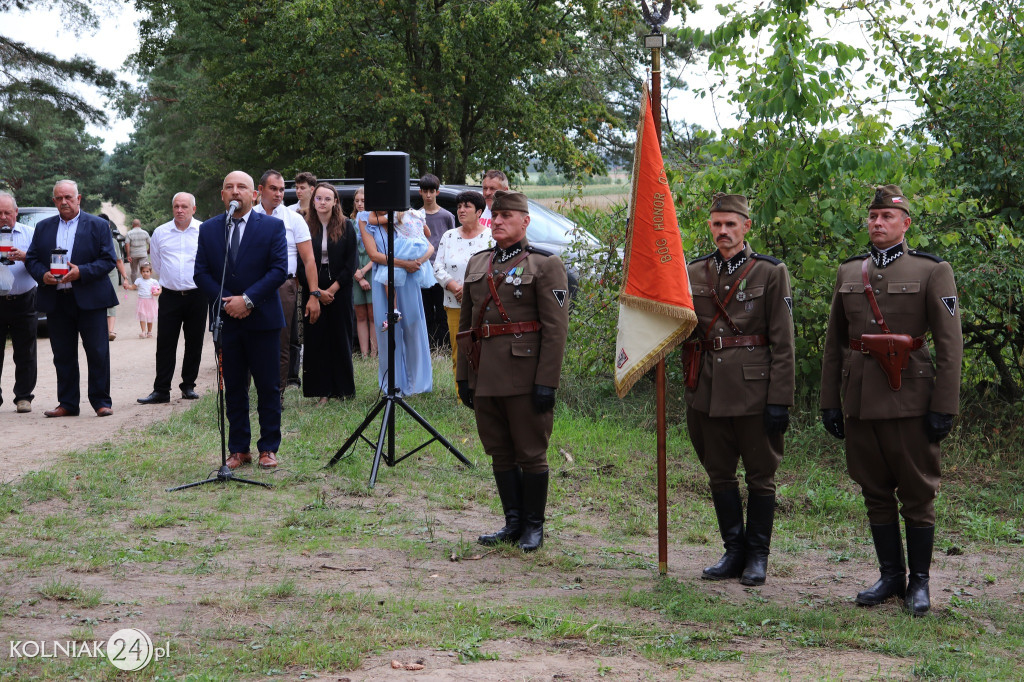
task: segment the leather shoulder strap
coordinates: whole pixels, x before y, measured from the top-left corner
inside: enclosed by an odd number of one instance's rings
[[[863,261],[861,270],[862,272],[862,280],[866,297],[872,310],[876,322],[883,333],[887,334],[891,333],[884,320],[871,286],[868,274],[868,267],[872,259],[868,258]]]

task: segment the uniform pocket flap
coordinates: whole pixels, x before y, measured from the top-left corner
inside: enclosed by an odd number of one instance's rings
[[[514,357],[538,357],[539,353],[539,345],[536,341],[520,340],[513,340],[511,347],[511,352]]]
[[[691,283],[691,288],[693,296],[711,296],[711,291],[710,287],[704,284],[697,284]]]
[[[533,273],[524,273],[518,277],[521,279],[521,284],[532,284],[534,280],[535,276]]]
[[[464,280],[464,283],[476,282],[484,278],[487,273],[483,272],[475,272],[467,274]]]
[[[743,367],[743,375],[745,380],[769,380],[770,365],[766,364],[745,364]]]
[[[888,282],[887,294],[901,294],[920,293],[920,281],[905,281],[903,282]]]
[[[758,286],[751,286],[740,290],[736,295],[739,300],[743,300],[762,297],[765,292],[765,285],[760,285]],[[744,294],[741,299],[740,294]]]
[[[935,368],[931,363],[925,362],[915,362],[911,361],[905,371],[904,376],[911,378],[929,378],[935,376]]]
[[[850,281],[848,282],[843,282],[839,288],[840,293],[848,294],[851,293],[864,293],[864,286],[862,282],[858,281]]]

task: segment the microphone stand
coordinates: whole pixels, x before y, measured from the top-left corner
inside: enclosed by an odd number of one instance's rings
[[[217,298],[218,304],[213,316],[212,333],[217,359],[218,399],[218,422],[220,434],[221,452],[222,463],[217,473],[206,479],[166,489],[167,493],[217,482],[226,482],[230,481],[271,488],[271,484],[247,479],[236,476],[231,468],[226,464],[227,454],[226,441],[225,394],[223,374],[223,352],[222,337],[223,325],[222,314],[224,306],[223,299],[229,252],[229,223],[233,213],[228,210],[225,220],[225,253],[219,292]],[[232,230],[238,228],[231,226]]]
[[[474,466],[455,446],[446,439],[423,417],[405,402],[394,382],[395,352],[395,332],[398,319],[395,314],[394,253],[394,210],[388,210],[387,270],[388,282],[387,310],[388,330],[387,336],[388,380],[387,392],[370,411],[362,423],[330,460],[327,467],[331,467],[341,459],[358,438],[375,448],[369,484],[370,489],[374,487],[381,461],[391,468],[435,441],[439,442],[468,467]],[[401,457],[395,456],[395,405],[401,407],[429,433],[432,437]],[[384,413],[376,443],[366,438],[362,433],[383,409]],[[387,441],[387,454],[383,453],[385,440]]]

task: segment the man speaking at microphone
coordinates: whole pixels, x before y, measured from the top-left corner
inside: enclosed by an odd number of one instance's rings
[[[285,325],[278,290],[287,276],[287,249],[284,223],[279,219],[252,211],[256,195],[252,176],[240,171],[233,171],[223,181],[221,195],[229,216],[219,215],[201,224],[194,276],[195,283],[211,303],[213,317],[218,307],[222,307],[221,349],[226,410],[229,426],[227,466],[233,470],[252,461],[248,387],[250,374],[258,395],[257,408],[261,436],[257,442],[259,467],[270,470],[277,466],[276,456],[281,440],[281,410],[278,366],[280,329]]]

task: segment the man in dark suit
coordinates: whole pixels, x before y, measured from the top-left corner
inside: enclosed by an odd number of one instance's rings
[[[278,290],[287,276],[287,249],[284,223],[279,219],[252,211],[256,196],[253,178],[240,170],[228,174],[223,183],[221,195],[226,208],[234,200],[239,206],[226,227],[223,214],[201,224],[193,280],[213,306],[223,307],[221,341],[227,418],[230,425],[228,443],[230,455],[226,463],[232,470],[251,461],[248,387],[250,374],[257,390],[260,437],[257,443],[260,468],[271,469],[277,466],[276,454],[281,440],[281,408],[278,369],[280,329],[285,325]],[[222,275],[225,286],[221,292]]]
[[[106,309],[118,305],[118,298],[109,278],[110,271],[114,269],[116,260],[108,222],[80,210],[81,195],[74,180],[60,180],[54,186],[53,199],[59,215],[39,221],[25,260],[26,269],[38,283],[37,309],[46,313],[50,340],[57,377],[59,406],[44,413],[46,417],[78,416],[80,400],[78,350],[78,336],[82,341],[88,364],[88,398],[97,415],[102,417],[113,414],[110,393],[110,359]],[[50,271],[51,252],[57,248],[66,249],[69,260],[68,272],[58,280]]]

